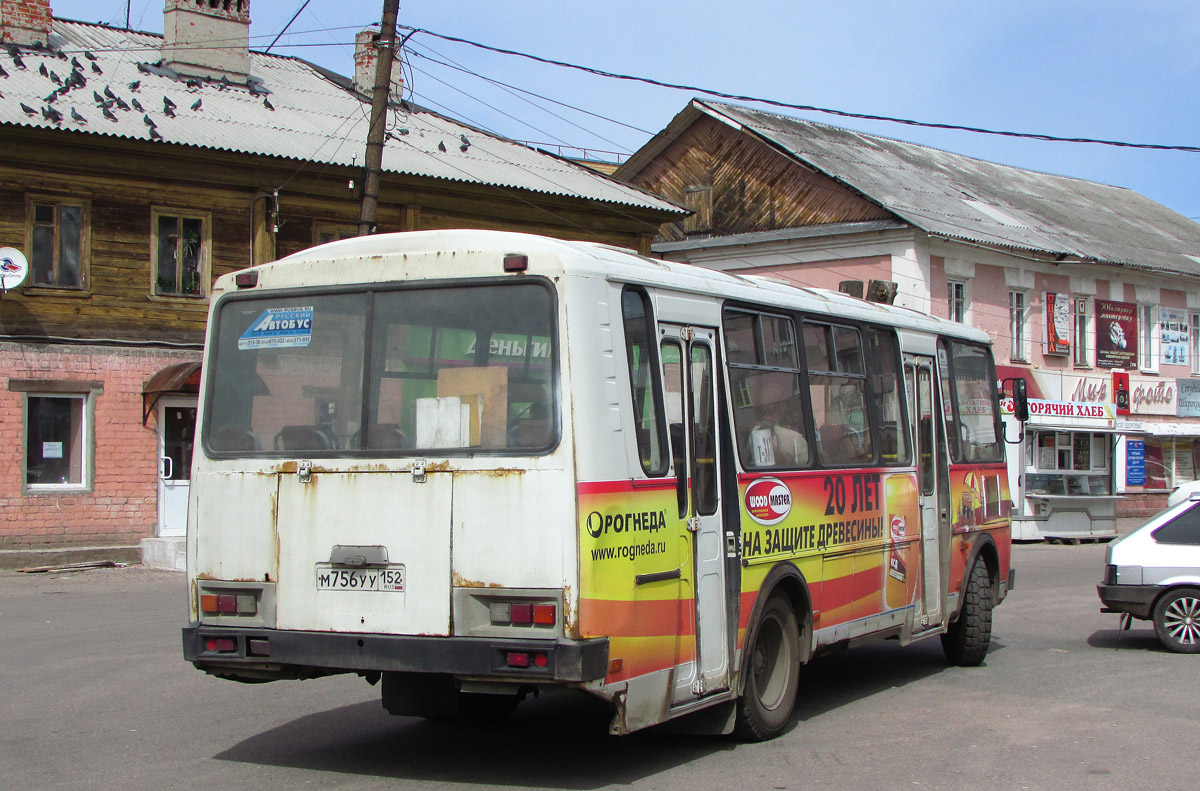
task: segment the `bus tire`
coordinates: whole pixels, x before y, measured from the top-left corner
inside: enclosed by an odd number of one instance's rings
[[[985,562],[978,557],[972,567],[966,588],[963,604],[957,619],[941,637],[944,653],[950,663],[959,666],[977,666],[983,662],[990,644],[993,602],[991,578]]]
[[[800,629],[796,614],[789,600],[784,596],[777,594],[770,597],[759,618],[752,645],[745,655],[745,681],[743,691],[738,701],[735,734],[742,739],[760,741],[770,739],[782,733],[790,720],[794,708],[799,680]]]

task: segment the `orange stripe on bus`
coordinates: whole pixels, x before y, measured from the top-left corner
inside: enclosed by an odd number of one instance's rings
[[[645,600],[640,601],[581,598],[580,603],[580,631],[585,636],[620,636],[637,637],[691,635],[695,633],[694,614],[695,610],[694,599]]]

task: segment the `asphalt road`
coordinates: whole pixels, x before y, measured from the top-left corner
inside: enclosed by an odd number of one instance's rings
[[[134,568],[47,575],[0,573],[0,789],[408,789],[477,787],[575,789],[952,789],[1194,789],[1194,749],[1200,738],[1200,658],[1162,650],[1147,622],[1118,634],[1116,615],[1101,615],[1094,588],[1101,574],[1104,545],[1016,547],[1017,588],[997,611],[991,651],[983,668],[948,668],[936,640],[905,648],[882,642],[819,660],[805,669],[795,726],[779,739],[761,745],[648,731],[623,738],[606,736],[604,708],[579,695],[546,696],[525,704],[500,728],[457,727],[386,715],[376,690],[355,676],[248,686],[209,678],[182,661],[179,630],[186,616],[183,574]]]

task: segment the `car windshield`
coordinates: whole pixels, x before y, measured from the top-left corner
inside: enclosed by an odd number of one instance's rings
[[[206,450],[219,454],[250,455],[326,451],[336,455],[425,451],[465,452],[548,449],[556,439],[554,296],[546,284],[528,281],[520,283],[289,295],[285,297],[227,299],[219,309],[207,366],[211,369],[204,438]]]

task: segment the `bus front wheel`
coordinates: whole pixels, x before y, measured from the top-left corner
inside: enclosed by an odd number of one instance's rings
[[[989,648],[991,635],[993,602],[991,578],[983,558],[977,558],[972,566],[961,610],[958,618],[941,637],[944,653],[951,664],[962,666],[976,666],[982,663]]]
[[[776,594],[768,600],[760,617],[752,645],[746,655],[744,691],[738,702],[736,733],[741,738],[760,741],[772,738],[782,733],[789,721],[794,707],[799,680],[799,626],[794,609],[786,597]]]

